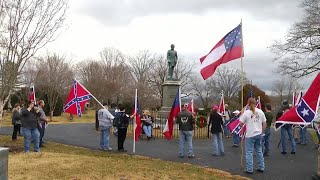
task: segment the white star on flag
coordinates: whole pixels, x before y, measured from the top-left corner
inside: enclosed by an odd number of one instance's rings
[[[309,115],[308,111],[309,112],[310,111],[304,108],[304,110],[300,112],[303,114],[303,118],[305,115]]]

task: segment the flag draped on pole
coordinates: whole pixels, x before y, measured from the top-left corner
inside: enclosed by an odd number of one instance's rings
[[[91,93],[87,90],[76,80],[75,79],[72,87],[67,98],[63,111],[68,113],[73,114],[80,116],[84,110],[84,107],[86,103],[87,102],[93,97]]]
[[[180,90],[179,88],[175,98],[170,112],[165,127],[163,131],[163,133],[166,139],[170,140],[172,138],[174,122],[174,118],[181,112],[181,101]]]
[[[225,115],[225,108],[224,95],[222,91],[221,96],[221,98],[219,106],[219,113],[223,115]]]
[[[142,130],[141,127],[141,113],[139,103],[137,92],[137,91],[136,89],[135,100],[135,105],[133,115],[135,112],[135,141],[138,141],[140,135]]]
[[[218,66],[220,65],[239,58],[243,55],[242,36],[241,27],[242,25],[240,23],[237,27],[232,30],[221,39],[213,48],[209,53],[201,58],[200,57],[201,66],[201,70],[200,72],[204,80],[208,79],[209,77],[213,75]]]
[[[320,73],[319,73],[312,83],[311,85],[303,97],[301,97],[296,105],[288,111],[283,114],[275,123],[276,125],[276,130],[280,127],[285,124],[291,124],[303,126],[311,124],[311,122],[315,119],[317,112],[319,104],[320,86]]]
[[[260,96],[258,96],[256,108],[261,109],[262,109]]]
[[[31,101],[34,101],[35,105],[36,103],[35,92],[35,88],[34,84],[31,84],[30,88],[29,97],[28,99]]]
[[[188,111],[189,111],[195,116],[196,115],[194,103],[194,102],[193,98],[190,103],[189,102],[187,109],[188,107]]]

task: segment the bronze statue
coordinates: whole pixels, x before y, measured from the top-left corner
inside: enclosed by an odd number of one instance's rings
[[[173,80],[173,74],[175,65],[176,67],[178,57],[177,54],[177,53],[174,49],[175,45],[174,47],[174,44],[172,44],[171,47],[170,51],[169,49],[167,53],[168,70],[168,74],[167,79],[172,80]]]

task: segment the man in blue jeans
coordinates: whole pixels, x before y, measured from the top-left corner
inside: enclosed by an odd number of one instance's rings
[[[296,145],[293,134],[293,129],[292,124],[286,124],[281,127],[281,140],[282,150],[281,154],[287,154],[287,141],[286,134],[288,134],[290,143],[291,145],[291,154],[295,154],[296,152]],[[282,110],[277,113],[277,115],[276,119],[280,118],[281,117],[283,113],[287,112],[289,110],[289,106],[286,100],[285,99],[282,103]]]
[[[186,104],[184,104],[181,112],[177,115],[176,120],[176,122],[179,126],[179,157],[183,158],[184,156],[184,144],[187,143],[188,145],[188,157],[190,158],[194,158],[192,140],[192,135],[195,121],[194,123],[194,121],[192,113],[187,110],[188,109],[188,105]]]
[[[306,138],[307,134],[307,127],[299,127],[299,133],[300,139],[298,143],[299,144],[303,145],[307,145],[307,136]]]
[[[240,126],[246,125],[245,145],[246,173],[251,174],[253,173],[253,153],[255,149],[257,155],[258,161],[258,167],[257,171],[263,173],[265,168],[264,159],[262,151],[262,137],[264,133],[266,126],[266,118],[262,110],[256,108],[256,101],[254,98],[250,98],[249,101],[249,105],[250,109],[245,111],[240,117]]]
[[[264,152],[264,156],[269,156],[270,147],[269,146],[270,143],[268,142],[270,141],[271,129],[270,131],[271,124],[273,120],[273,116],[271,112],[271,104],[266,104],[265,109],[265,113],[264,113],[266,118],[267,124],[266,131],[265,129],[264,144],[265,147]]]
[[[39,109],[35,109],[34,106],[34,101],[29,101],[27,106],[29,106],[27,108],[23,108],[21,114],[21,120],[22,130],[24,138],[24,151],[27,153],[29,153],[30,149],[31,140],[33,140],[34,146],[34,152],[40,152],[40,146],[39,148],[40,138],[40,134],[37,127],[38,125],[38,117],[40,116]]]
[[[101,133],[100,134],[100,149],[106,151],[111,151],[112,149],[109,144],[110,131],[113,124],[113,121],[114,117],[108,110],[108,104],[106,103],[103,104],[104,107],[98,111],[98,115],[99,125]]]

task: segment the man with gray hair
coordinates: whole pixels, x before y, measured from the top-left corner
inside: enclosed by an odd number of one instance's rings
[[[38,146],[43,147],[44,147],[43,145],[44,143],[43,138],[45,133],[45,129],[48,122],[48,120],[43,109],[45,105],[45,102],[42,100],[39,101],[39,107],[38,105],[39,111],[40,115],[41,114],[39,118],[40,122],[39,120],[40,129],[39,127],[40,135],[40,145]]]
[[[111,151],[112,149],[109,144],[110,132],[111,126],[112,128],[114,116],[108,111],[108,105],[107,103],[103,103],[104,108],[100,109],[98,112],[98,116],[100,131],[101,131],[100,136],[100,149],[106,151]]]

